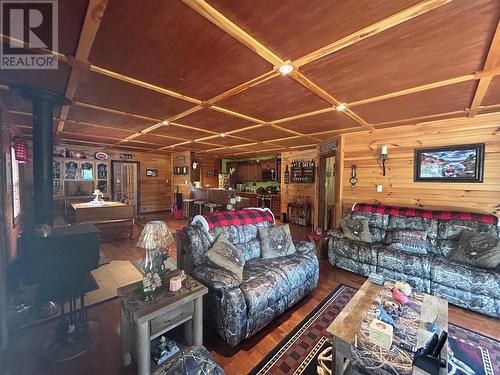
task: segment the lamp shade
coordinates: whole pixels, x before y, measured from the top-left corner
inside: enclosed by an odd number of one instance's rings
[[[159,221],[151,221],[146,224],[141,233],[136,246],[143,248],[148,249],[153,249],[166,248],[172,243],[174,239],[167,226],[165,222],[157,220]]]

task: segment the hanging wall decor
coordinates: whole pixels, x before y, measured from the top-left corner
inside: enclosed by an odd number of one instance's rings
[[[12,139],[12,146],[14,150],[15,156],[16,161],[21,164],[29,163],[28,162],[28,146],[27,142],[23,138],[18,136],[14,136]]]
[[[484,156],[484,144],[471,144],[467,145],[459,145],[415,150],[414,159],[414,181],[439,182],[483,182]]]

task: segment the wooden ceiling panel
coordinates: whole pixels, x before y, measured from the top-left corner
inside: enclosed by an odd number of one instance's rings
[[[359,127],[358,123],[353,120],[342,112],[332,111],[304,118],[280,123],[279,125],[285,128],[299,132],[304,134],[308,134],[320,132],[353,128]]]
[[[225,136],[227,137],[218,137],[202,141],[205,142],[215,144],[222,146],[235,146],[247,143],[250,143],[251,141],[239,139],[240,138],[236,138],[229,136]],[[214,146],[212,148],[216,147],[218,146]]]
[[[43,70],[33,69],[22,70],[14,69],[0,69],[0,83],[8,86],[12,84],[17,84],[31,86],[48,90],[61,94],[64,94],[71,67],[66,63],[59,61],[58,69]]]
[[[202,151],[212,149],[218,147],[207,144],[206,144],[199,142],[190,142],[192,143],[182,145],[180,146],[176,146],[175,149],[179,148],[189,150]]]
[[[26,100],[20,96],[8,90],[0,89],[0,99],[5,105],[9,110],[19,111],[24,112],[31,113],[32,109],[32,104],[30,101]]]
[[[263,125],[263,126],[245,131],[236,133],[235,135],[238,136],[256,140],[259,141],[270,140],[274,139],[290,137],[290,133],[273,127],[268,125]]]
[[[273,141],[274,144],[280,145],[286,147],[308,146],[315,143],[313,140],[306,138],[297,136],[297,137],[293,136],[292,137],[285,139],[277,141]]]
[[[72,105],[68,115],[68,119],[71,120],[106,126],[132,131],[138,131],[155,124],[155,122],[143,119],[128,116],[120,114],[103,111],[76,105]]]
[[[496,104],[500,104],[500,76],[495,76],[491,81],[486,94],[482,101],[481,105],[486,106],[494,105]]]
[[[85,16],[88,4],[88,0],[72,0],[70,1],[58,1],[58,9],[59,15],[58,20],[59,32],[58,36],[59,40],[59,52],[64,54],[75,55],[81,30]]]
[[[344,37],[382,19],[400,11],[420,1],[421,0],[400,0],[396,1],[388,0],[381,1],[365,0],[348,0],[331,2],[331,0],[302,1],[299,7],[296,2],[276,0],[258,1],[210,0],[208,2],[247,32],[279,55],[285,60],[290,59],[295,59]]]
[[[105,13],[89,59],[93,64],[193,97],[206,100],[235,86],[249,80],[270,70],[272,66],[219,28],[180,1],[162,1],[110,0]]]
[[[329,103],[310,91],[290,77],[280,76],[253,87],[243,92],[220,102],[220,106],[241,113],[266,121],[271,121],[299,114],[329,107]]]
[[[64,131],[66,133],[73,133],[83,135],[97,136],[102,137],[121,140],[133,134],[133,132],[121,129],[108,127],[97,126],[85,124],[85,123],[67,121],[65,122]]]
[[[217,111],[209,109],[202,109],[178,120],[178,122],[182,124],[215,132],[225,132],[255,125],[256,123],[246,120]]]
[[[13,124],[19,126],[32,128],[32,117],[30,114],[18,113],[9,113],[10,119]],[[58,120],[53,120],[53,127],[57,129]]]
[[[353,110],[368,121],[374,124],[382,122],[393,121],[433,115],[463,110],[469,106],[477,83],[472,81],[452,85],[398,97],[354,107]]]
[[[305,66],[301,68],[304,74],[341,101],[349,102],[372,97],[477,71],[482,69],[486,54],[498,21],[500,9],[497,0],[454,0],[448,4],[357,43]]]
[[[63,132],[59,139],[60,141],[69,142],[73,143],[78,141],[82,144],[87,144],[108,145],[116,143],[117,141],[113,139],[108,138],[104,136],[100,136],[94,135],[95,136],[86,135],[82,135],[77,133],[73,133]]]
[[[153,150],[161,147],[164,145],[137,141],[136,139],[130,140],[123,143],[125,145],[129,147],[135,147],[142,148],[150,150]]]
[[[205,137],[211,135],[211,134],[201,130],[197,130],[189,129],[172,124],[172,125],[163,126],[156,129],[150,132],[149,134],[157,134],[177,138],[188,139],[190,140]]]
[[[180,141],[176,139],[152,134],[148,133],[133,139],[136,141],[150,143],[163,146],[169,146],[173,144],[179,143]]]
[[[180,113],[193,106],[194,104],[135,85],[115,79],[93,72],[88,72],[84,79],[80,81],[75,97],[75,100],[87,103],[94,104],[123,111],[161,119],[165,119],[174,115]]]

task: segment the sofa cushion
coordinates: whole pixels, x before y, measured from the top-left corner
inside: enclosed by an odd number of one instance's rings
[[[260,223],[237,226],[226,226],[216,227],[210,230],[209,233],[214,239],[218,237],[218,235],[222,233],[229,241],[235,245],[244,245],[239,247],[243,252],[244,257],[247,260],[260,257],[260,247],[253,246],[244,246],[253,241],[258,241],[258,228],[269,227],[273,225],[266,221]]]
[[[368,219],[364,218],[350,219],[345,218],[340,221],[340,226],[345,237],[351,240],[363,242],[368,243],[372,243],[372,237],[369,229],[369,225]]]
[[[260,228],[258,230],[261,246],[261,252],[262,258],[267,259],[290,255],[294,254],[296,251],[290,231],[289,225],[287,224],[277,227],[278,226],[267,228]]]
[[[376,243],[380,243],[384,241],[386,234],[386,230],[388,226],[389,220],[389,215],[385,214],[373,213],[362,211],[352,211],[345,217],[355,219],[360,218],[364,218],[368,219],[370,233],[372,237],[372,241]]]
[[[427,252],[436,254],[436,247],[438,224],[438,219],[429,219],[421,217],[395,216],[390,217],[388,226],[388,230],[399,229],[406,229],[426,231],[427,233]]]
[[[485,295],[500,299],[500,274],[493,270],[489,270],[468,266],[452,260],[441,257],[435,257],[431,262],[431,280],[436,283],[456,289],[467,291],[474,291],[474,293]]]
[[[500,242],[497,237],[494,237],[487,234],[476,233],[469,230],[463,230],[455,248],[450,255],[450,259],[454,260],[458,262],[477,267],[495,269],[500,263]]]
[[[220,234],[215,242],[206,254],[208,259],[217,266],[231,273],[235,278],[237,280],[241,282],[243,278],[243,268],[245,264],[245,260],[241,251],[234,246],[223,234]]]
[[[377,263],[377,252],[381,245],[377,244],[372,244],[354,241],[344,238],[340,239],[331,239],[334,241],[333,245],[335,253],[341,256],[352,259],[361,263],[376,265]]]
[[[318,269],[318,264],[317,257],[311,253],[307,253],[269,259],[254,259],[248,262],[245,266],[243,276],[243,282],[239,285],[245,297],[248,309],[248,315],[251,316],[264,310],[268,307],[274,305],[279,300],[287,296],[295,289],[306,283],[307,280],[315,276]]]
[[[430,262],[431,256],[420,254],[412,254],[392,249],[388,246],[384,246],[378,253],[378,266],[404,274],[416,276],[425,279],[430,279]]]
[[[454,249],[463,230],[470,230],[474,232],[487,234],[498,237],[498,233],[496,225],[483,223],[475,221],[469,221],[454,219],[452,220],[443,220],[439,222],[438,228],[437,253],[442,256],[448,257],[453,249]]]
[[[427,232],[422,230],[402,229],[393,229],[387,233],[386,242],[392,249],[417,254],[427,254]]]

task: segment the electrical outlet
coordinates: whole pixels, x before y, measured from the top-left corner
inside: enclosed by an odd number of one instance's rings
[[[380,193],[383,191],[383,186],[381,185],[377,185],[377,192]]]

